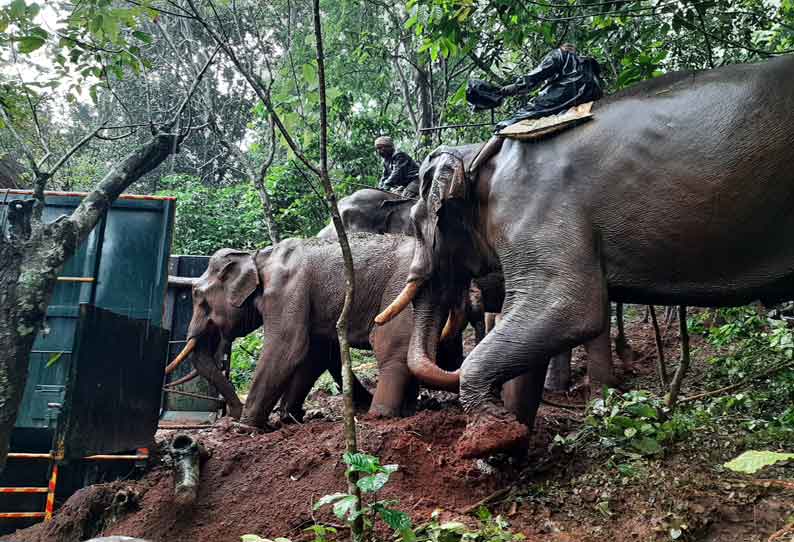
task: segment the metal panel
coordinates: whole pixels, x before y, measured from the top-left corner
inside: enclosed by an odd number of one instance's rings
[[[167,276],[167,260],[170,247],[175,203],[173,199],[132,197],[122,196],[112,206],[107,214],[60,272],[60,276],[96,278],[94,283],[59,282],[55,288],[48,310],[44,327],[35,342],[29,365],[29,377],[16,424],[17,428],[45,429],[53,423],[52,410],[47,403],[61,403],[71,369],[79,304],[90,303],[128,317],[149,319],[156,326],[161,326]],[[52,221],[76,208],[82,198],[82,194],[47,193],[43,217],[45,221]],[[8,202],[32,198],[29,191],[0,191],[0,231],[5,221]]]
[[[192,317],[192,297],[190,288],[182,287],[171,287],[168,291],[166,312],[170,314],[171,337],[169,347],[169,359],[173,359],[184,347],[189,323]],[[170,393],[165,393],[165,409],[170,412],[214,412],[218,410],[218,406],[216,402]],[[208,266],[209,256],[189,256],[183,255],[170,257],[169,274],[182,277],[200,277]],[[217,396],[218,392],[206,379],[199,377],[190,382],[179,386],[179,390],[202,395]],[[187,362],[179,366],[168,378],[169,382],[177,379],[189,373],[194,368]],[[175,414],[168,418],[179,419],[179,415]]]
[[[67,459],[81,457],[92,454],[120,452],[149,444],[153,439],[159,418],[160,395],[168,335],[167,331],[143,319],[133,319],[83,303],[80,307],[80,317],[74,354],[57,439]]]

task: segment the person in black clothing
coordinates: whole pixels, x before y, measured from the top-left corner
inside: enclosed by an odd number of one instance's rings
[[[414,198],[418,195],[419,189],[418,174],[419,166],[408,154],[396,150],[392,139],[387,136],[380,136],[375,141],[376,152],[383,158],[384,166],[383,175],[379,182],[378,187],[401,195],[405,197]]]
[[[574,46],[566,43],[548,53],[538,66],[528,74],[518,78],[514,84],[504,86],[501,90],[503,95],[510,96],[530,92],[542,83],[547,83],[538,95],[530,100],[527,107],[515,113],[512,117],[497,124],[495,130],[497,132],[510,125],[522,120],[539,118],[560,113],[579,104],[597,100],[603,96],[600,78],[600,67],[594,59],[578,55]]]

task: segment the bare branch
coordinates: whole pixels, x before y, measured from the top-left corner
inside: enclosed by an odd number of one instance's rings
[[[92,131],[86,134],[81,140],[65,153],[53,167],[48,172],[49,177],[54,176],[59,169],[82,147],[86,144],[100,132],[107,121],[104,121],[101,125],[97,127]]]
[[[250,70],[246,68],[230,45],[228,41],[213,28],[209,24],[201,15],[195,4],[195,0],[187,0],[196,18],[199,22],[237,68],[255,92],[273,119],[280,132],[293,152],[304,165],[317,175],[321,175],[320,169],[307,158],[284,125],[273,105],[269,95],[269,87],[255,74]],[[215,7],[211,4],[213,11]]]

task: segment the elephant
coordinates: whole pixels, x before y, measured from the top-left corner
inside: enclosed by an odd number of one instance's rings
[[[316,379],[328,368],[338,377],[340,364],[336,325],[344,300],[345,280],[341,250],[336,240],[314,239],[289,239],[253,253],[222,248],[211,257],[207,270],[193,287],[193,315],[189,327],[187,352],[195,351],[199,358],[210,358],[221,342],[245,335],[263,325],[265,340],[241,418],[243,424],[266,428],[269,415],[280,398],[282,419],[303,416],[302,404]],[[398,293],[407,277],[413,245],[412,239],[399,235],[350,234],[350,241],[356,276],[356,294],[351,308],[348,339],[352,347],[374,350],[379,366],[379,380],[373,397],[357,380],[354,384],[354,400],[360,407],[370,404],[369,413],[378,416],[399,416],[410,412],[418,390],[415,375],[421,378],[424,367],[406,364],[413,329],[412,316],[406,312],[386,327],[374,327],[373,318]],[[450,368],[459,367],[463,357],[458,337],[441,345],[442,357]]]
[[[341,199],[338,204],[340,215],[347,231],[379,234],[392,233],[413,236],[414,231],[409,212],[416,200],[407,199],[390,192],[374,189],[361,189]],[[475,342],[479,343],[486,334],[486,313],[500,313],[504,297],[504,280],[500,272],[494,272],[482,277],[473,277],[467,301],[452,318],[457,318],[459,325],[469,323],[475,331]],[[589,364],[588,379],[604,385],[616,385],[612,369],[612,360],[608,332],[587,345]],[[552,357],[547,380],[547,389],[554,391],[567,391],[569,384],[571,353],[570,349]],[[513,382],[506,388],[505,395],[510,398],[511,408],[519,417],[523,416],[519,398],[525,393],[519,389],[519,382]],[[318,239],[337,239],[333,222],[329,222],[317,235]]]
[[[339,200],[338,205],[340,215],[348,233],[355,232],[384,234],[388,233],[412,235],[413,231],[410,219],[410,209],[414,203],[414,199],[407,199],[393,193],[377,189],[361,189],[346,197]],[[333,223],[329,222],[316,236],[325,239],[337,239],[336,232]]]
[[[384,324],[412,302],[415,318],[415,341],[423,347],[410,352],[432,364],[433,305],[474,276],[499,268],[505,277],[504,317],[467,358],[459,371],[448,372],[436,367],[430,377],[442,385],[460,388],[460,399],[469,420],[456,448],[460,457],[480,457],[524,443],[529,433],[499,401],[500,384],[523,374],[529,381],[528,409],[537,412],[549,357],[600,335],[607,326],[608,301],[654,305],[735,306],[759,299],[766,304],[791,298],[794,291],[794,244],[789,241],[794,225],[794,174],[789,163],[794,140],[794,56],[788,55],[761,62],[664,75],[596,102],[592,121],[533,143],[496,138],[489,158],[474,162],[475,177],[467,157],[479,152],[479,146],[437,148],[420,167],[421,193],[411,212],[416,231],[416,247],[405,289],[376,321]],[[442,276],[446,288],[438,290]]]

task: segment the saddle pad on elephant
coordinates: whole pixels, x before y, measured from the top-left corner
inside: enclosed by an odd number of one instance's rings
[[[567,129],[580,123],[588,120],[593,117],[591,110],[593,102],[588,102],[571,108],[563,113],[540,118],[520,121],[509,126],[501,130],[498,135],[520,140],[531,140],[550,135]]]

